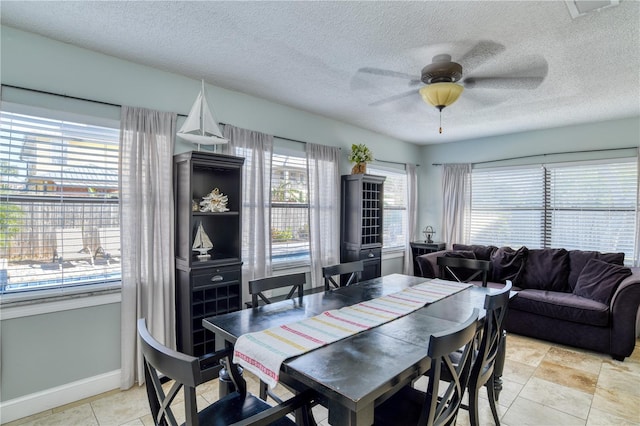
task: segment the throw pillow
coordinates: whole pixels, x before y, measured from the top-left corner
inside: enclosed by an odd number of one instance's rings
[[[596,259],[591,259],[583,269],[577,281],[573,294],[598,301],[605,304],[609,304],[614,293],[619,285],[624,279],[632,274],[631,270],[626,267],[609,263]]]
[[[473,251],[461,250],[451,250],[453,251],[448,251],[443,254],[443,257],[458,258],[476,259],[476,255]],[[454,274],[462,281],[467,281],[475,272],[474,270],[465,268],[451,268]],[[450,273],[446,272],[441,278],[449,280],[456,280]]]
[[[527,289],[535,289],[552,291],[569,292],[568,279],[570,266],[569,261],[569,253],[564,249],[530,249],[527,254],[527,258],[520,284],[520,287]]]
[[[624,253],[601,253],[597,251],[573,250],[569,251],[570,265],[570,271],[568,281],[568,283],[571,289],[575,289],[578,278],[589,260],[594,258],[609,263],[620,265],[624,265]]]
[[[496,246],[488,245],[490,246],[478,245],[471,245],[457,244],[453,244],[453,250],[462,251],[473,251],[476,259],[483,260],[491,260],[492,254],[498,249]]]
[[[503,283],[507,280],[511,280],[514,286],[519,286],[520,277],[523,271],[528,251],[527,247],[523,246],[517,250],[515,250],[509,247],[502,247],[496,250],[492,256],[491,260],[492,266],[492,272],[490,281],[498,283]]]

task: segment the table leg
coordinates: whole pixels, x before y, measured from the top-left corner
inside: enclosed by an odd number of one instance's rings
[[[357,412],[350,410],[337,402],[330,400],[328,404],[328,408],[329,416],[328,420],[330,425],[335,426],[368,426],[373,425],[374,419],[374,408],[373,403]]]

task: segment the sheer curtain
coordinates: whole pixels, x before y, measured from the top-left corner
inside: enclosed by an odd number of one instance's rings
[[[141,353],[138,346],[136,323],[138,318],[145,318],[150,331],[161,343],[175,348],[174,218],[173,195],[172,168],[176,129],[176,114],[123,106],[121,113],[120,152],[119,165],[120,179],[119,188],[121,200],[120,215],[122,258],[121,345],[121,389],[128,389],[136,382],[140,384],[144,383]]]
[[[403,269],[405,274],[409,275],[413,275],[413,257],[410,243],[414,237],[415,239],[417,220],[417,182],[416,165],[407,163],[405,167],[407,178],[407,231],[405,235],[405,252]]]
[[[339,237],[340,233],[339,211],[340,201],[340,191],[339,148],[307,143],[306,148],[308,167],[310,240],[311,274],[312,287],[323,286],[322,275],[322,266],[339,263],[340,259]]]
[[[224,152],[232,155],[245,158],[242,181],[243,206],[242,211],[242,239],[243,283],[247,283],[251,279],[271,276],[271,241],[270,236],[271,210],[270,206],[271,178],[271,159],[273,147],[273,136],[258,132],[240,128],[225,124],[223,134],[229,141]],[[248,299],[248,286],[242,285],[243,301]]]
[[[464,244],[468,243],[468,232],[465,231],[465,219],[469,212],[470,195],[471,191],[470,186],[471,164],[444,164],[443,169],[442,189],[443,197],[443,216],[442,233],[444,240],[450,246],[455,243],[459,243]]]

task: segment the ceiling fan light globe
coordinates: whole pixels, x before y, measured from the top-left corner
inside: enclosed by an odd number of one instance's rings
[[[435,83],[424,86],[418,91],[425,102],[441,110],[443,108],[452,104],[457,100],[464,89],[461,85],[454,83],[443,82],[439,83]]]

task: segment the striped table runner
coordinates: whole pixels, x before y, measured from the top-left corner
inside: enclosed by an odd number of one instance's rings
[[[234,362],[242,366],[273,388],[277,383],[282,362],[291,357],[299,355],[406,315],[428,304],[444,298],[471,286],[470,284],[435,279],[410,287],[398,292],[336,310],[326,311],[314,317],[261,331],[240,336],[235,344],[234,355]]]

